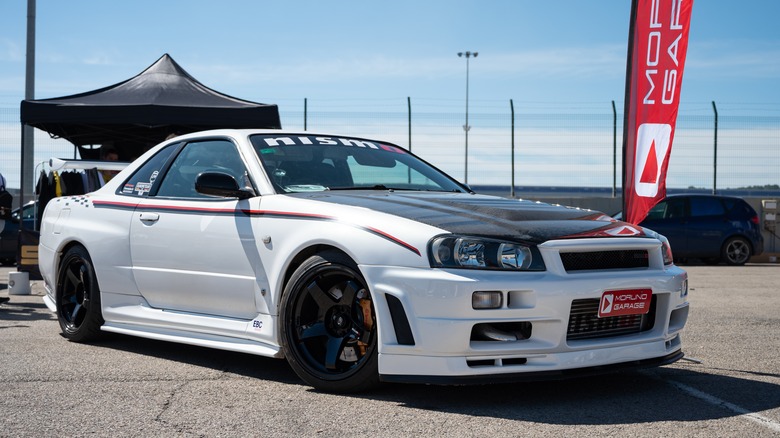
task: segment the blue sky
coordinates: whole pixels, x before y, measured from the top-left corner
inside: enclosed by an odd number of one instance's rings
[[[480,113],[503,121],[511,98],[518,113],[547,114],[580,112],[609,116],[613,99],[622,115],[630,8],[630,0],[395,0],[391,1],[237,0],[37,0],[36,99],[59,97],[109,86],[136,75],[166,53],[206,86],[227,94],[258,102],[278,104],[285,128],[302,127],[303,98],[309,99],[309,113],[335,112],[332,118],[322,117],[315,129],[384,139],[406,146],[405,114],[407,97],[411,97],[414,114],[429,113],[443,116],[419,120],[431,126],[415,127],[415,152],[463,181],[464,177],[461,120],[465,98],[466,61],[456,54],[467,50],[480,53],[470,61],[470,106],[472,115],[472,182],[507,184],[510,176],[509,137],[503,128],[476,119]],[[780,0],[695,0],[681,96],[680,116],[711,121],[713,100],[722,116],[780,116]],[[612,181],[611,126],[568,126],[572,120],[553,117],[547,121],[566,125],[531,127],[519,134],[523,148],[517,157],[519,185],[560,185],[563,177],[567,185],[609,186]],[[24,92],[27,0],[0,0],[0,166],[12,187],[18,186],[18,110]],[[725,186],[777,183],[777,129],[771,128],[758,132],[733,129],[720,135],[721,163],[728,163]],[[706,186],[711,180],[711,125],[704,121],[677,137],[669,174],[669,187]],[[50,140],[40,131],[36,136],[36,163],[72,150],[64,140]],[[582,165],[595,159],[600,167]],[[584,156],[598,149],[599,157]]]
[[[622,102],[625,82],[625,63],[630,0],[464,1],[395,0],[391,2],[352,1],[144,0],[122,1],[88,0],[37,0],[36,98],[58,97],[114,84],[135,75],[166,52],[206,86],[235,96],[261,102],[284,104],[304,99],[397,99],[464,100],[465,61],[455,54],[460,51],[479,51],[479,57],[470,61],[470,98],[477,107],[482,102],[513,100],[531,105],[561,102]],[[777,104],[780,100],[780,29],[777,25],[780,3],[774,0],[743,1],[696,0],[693,8],[688,57],[681,96],[683,105],[708,107],[710,101],[737,104]],[[1,0],[0,5],[0,107],[15,107],[24,96],[26,0]]]

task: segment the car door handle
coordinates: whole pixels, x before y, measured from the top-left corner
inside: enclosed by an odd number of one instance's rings
[[[145,212],[141,212],[139,217],[142,222],[155,222],[159,220],[159,214],[157,213]]]

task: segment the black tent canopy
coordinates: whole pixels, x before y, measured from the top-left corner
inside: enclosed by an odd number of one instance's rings
[[[184,133],[217,128],[281,128],[277,106],[248,101],[220,93],[202,84],[189,74],[166,53],[141,73],[125,81],[103,88],[83,93],[56,98],[21,101],[21,123],[47,131],[53,137],[66,139],[78,146],[112,143],[124,155],[136,155],[151,146],[165,139],[171,133]],[[98,158],[90,155],[90,148],[82,148],[82,158]]]

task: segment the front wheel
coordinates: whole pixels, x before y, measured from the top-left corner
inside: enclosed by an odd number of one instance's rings
[[[100,306],[100,293],[92,261],[86,249],[80,246],[74,246],[67,251],[63,257],[58,272],[55,296],[58,320],[64,337],[72,341],[83,342],[98,339],[101,335],[100,327],[104,323]]]
[[[729,265],[735,266],[744,265],[749,259],[751,255],[751,248],[749,242],[745,239],[741,237],[733,237],[724,244],[722,251],[722,259]]]
[[[333,251],[327,251],[309,258],[298,267],[285,287],[280,308],[281,322],[281,344],[287,360],[298,376],[317,389],[330,392],[355,392],[367,390],[378,385],[377,329],[373,300],[365,281],[354,262],[344,254]]]

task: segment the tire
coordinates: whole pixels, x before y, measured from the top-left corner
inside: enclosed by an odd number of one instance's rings
[[[721,259],[728,265],[737,266],[743,265],[750,259],[752,251],[750,244],[747,240],[741,237],[732,237],[726,241],[722,249]]]
[[[86,249],[80,246],[74,246],[67,251],[61,261],[58,272],[55,296],[58,320],[64,337],[75,342],[86,342],[98,339],[102,337],[100,329],[104,322],[101,311],[99,287],[91,259]]]
[[[376,318],[372,297],[355,263],[344,254],[334,251],[327,251],[306,259],[294,272],[284,290],[280,308],[280,342],[288,362],[299,377],[318,390],[339,393],[361,392],[379,385]]]

